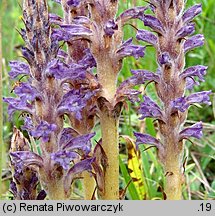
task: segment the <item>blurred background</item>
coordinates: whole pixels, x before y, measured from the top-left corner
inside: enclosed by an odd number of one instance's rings
[[[140,121],[137,114],[138,104],[132,104],[128,102],[128,106],[123,112],[120,121],[120,158],[120,187],[122,190],[127,188],[125,199],[164,199],[163,188],[164,176],[162,168],[157,159],[156,152],[154,148],[144,151],[147,146],[140,146],[140,153],[135,152],[133,148],[129,149],[129,145],[134,146],[131,144],[133,137],[133,131],[146,132],[156,137],[157,129],[156,123],[151,119]],[[186,141],[185,150],[185,175],[186,183],[183,189],[183,195],[184,199],[215,199],[215,96],[213,92],[211,96],[212,106],[192,106],[189,111],[188,119],[186,123],[187,126],[198,121],[202,121],[204,126],[204,137],[200,140],[192,140],[193,143]],[[193,89],[192,92],[204,90],[211,90],[215,93],[215,0],[187,0],[187,7],[197,3],[202,3],[203,9],[203,13],[195,19],[196,27],[196,33],[205,35],[205,43],[204,47],[198,48],[191,52],[186,57],[186,67],[199,64],[208,66],[207,74],[205,78],[205,82]],[[2,18],[2,48],[3,56],[2,60],[3,68],[3,93],[4,97],[12,96],[11,91],[15,81],[9,80],[8,73],[10,69],[8,66],[9,61],[17,59],[22,60],[21,55],[21,48],[24,44],[17,31],[23,26],[22,20],[21,0],[1,0]],[[11,199],[11,195],[8,189],[11,177],[9,165],[8,151],[10,146],[10,141],[14,124],[19,129],[23,122],[18,113],[14,115],[12,122],[8,122],[7,108],[4,103],[3,121],[4,119],[3,130],[4,140],[3,147],[4,157],[2,158],[3,176],[3,199]],[[137,60],[133,58],[128,58],[124,61],[124,65],[119,78],[119,84],[131,75],[130,69],[146,69],[152,71],[156,71],[156,67],[155,51],[153,47],[147,45],[146,56],[142,59]],[[146,5],[147,3],[142,0],[119,0],[119,13],[134,6]],[[159,103],[153,84],[147,85],[147,88],[141,85],[141,91],[145,92],[152,98]],[[136,29],[128,25],[124,27],[125,33],[125,39],[132,37],[134,38],[134,43],[142,43],[136,41],[135,36]],[[53,1],[49,0],[50,12],[62,15],[61,7]],[[132,21],[132,25],[139,29],[144,28],[142,23],[138,21]],[[94,126],[98,137],[100,136],[99,125]],[[129,161],[128,154],[133,154],[133,161]],[[125,134],[130,139],[125,139]]]

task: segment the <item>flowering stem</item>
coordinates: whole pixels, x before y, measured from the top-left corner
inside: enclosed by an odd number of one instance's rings
[[[119,122],[118,118],[113,118],[115,117],[108,112],[107,113],[107,109],[100,109],[100,120],[102,136],[102,145],[107,156],[108,161],[108,165],[105,171],[105,178],[104,182],[105,188],[104,193],[101,198],[105,200],[115,200],[119,199],[119,182],[118,178],[119,172],[118,151],[119,153],[118,146],[118,126]],[[104,57],[102,63],[103,64],[97,64],[98,75],[99,81],[103,88],[103,95],[110,103],[113,102],[116,89],[116,76],[110,60],[108,62],[108,58]]]

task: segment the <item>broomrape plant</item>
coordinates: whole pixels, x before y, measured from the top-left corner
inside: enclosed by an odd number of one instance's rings
[[[14,112],[20,111],[25,123],[21,128],[28,135],[28,139],[24,137],[23,133],[15,127],[11,143],[10,155],[13,178],[11,189],[15,199],[44,199],[47,195],[48,199],[69,199],[73,197],[73,189],[72,185],[77,178],[83,178],[84,199],[119,199],[119,168],[118,155],[119,117],[125,101],[138,102],[140,92],[132,87],[149,82],[154,82],[158,96],[162,103],[162,108],[144,94],[139,110],[142,119],[149,117],[155,118],[159,123],[160,140],[149,135],[135,132],[138,144],[147,143],[157,147],[159,159],[163,165],[166,175],[166,181],[165,192],[168,199],[181,199],[181,190],[183,182],[182,166],[183,162],[183,140],[191,137],[202,138],[202,126],[201,122],[182,130],[189,106],[195,103],[201,103],[210,104],[209,99],[210,90],[184,96],[186,88],[190,89],[199,83],[196,78],[203,82],[207,67],[199,65],[185,69],[185,54],[194,48],[203,45],[203,35],[188,36],[194,33],[195,26],[192,21],[201,11],[201,5],[196,5],[184,12],[184,0],[150,1],[149,6],[145,7],[135,7],[125,11],[117,17],[118,0],[54,0],[62,6],[63,17],[48,13],[47,0],[23,0],[23,20],[25,27],[19,32],[25,42],[22,53],[26,62],[10,61],[11,70],[9,74],[11,79],[20,78],[14,87],[15,98],[3,98],[8,105],[8,112],[11,120]],[[132,19],[138,19],[144,22],[144,25],[149,27],[154,31],[138,30],[136,38],[154,46],[157,52],[158,69],[156,73],[144,70],[131,70],[133,75],[117,87],[117,79],[122,67],[124,58],[130,56],[137,58],[144,57],[146,46],[133,44],[133,39],[123,40],[123,27]],[[102,136],[93,147],[92,140],[96,133],[92,130],[99,119]],[[146,14],[148,9],[152,10],[154,16]]]
[[[166,179],[165,192],[168,199],[177,200],[182,198],[182,186],[184,182],[183,171],[183,159],[184,145],[183,141],[192,137],[199,139],[202,137],[202,123],[200,122],[184,129],[183,128],[187,115],[188,109],[191,105],[198,103],[211,105],[209,96],[212,91],[204,91],[185,96],[185,89],[191,89],[200,83],[196,80],[203,81],[205,76],[207,67],[200,65],[191,67],[184,69],[185,65],[185,54],[195,48],[203,45],[204,41],[203,35],[199,35],[189,36],[195,32],[195,25],[192,21],[195,17],[201,13],[202,9],[201,5],[197,4],[185,11],[184,9],[185,1],[181,0],[167,0],[159,1],[151,0],[150,7],[155,16],[149,15],[145,15],[143,21],[145,26],[150,27],[155,33],[144,30],[139,30],[137,34],[137,39],[151,44],[156,48],[158,68],[156,73],[152,73],[144,70],[134,71],[135,74],[140,74],[144,77],[146,81],[154,82],[157,94],[161,102],[161,107],[158,105],[147,96],[143,96],[144,101],[140,106],[139,112],[141,116],[140,120],[150,116],[158,121],[160,138],[159,140],[147,134],[134,133],[137,139],[137,144],[145,143],[153,145],[158,148],[158,155],[159,159],[163,165],[165,172]]]

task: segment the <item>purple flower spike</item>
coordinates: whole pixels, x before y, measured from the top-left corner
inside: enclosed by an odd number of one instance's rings
[[[195,124],[190,127],[188,127],[181,131],[179,135],[180,135],[180,140],[185,139],[191,137],[193,137],[199,139],[203,136],[202,130],[203,128],[202,122],[199,122]]]
[[[200,34],[196,35],[195,35],[186,40],[184,44],[184,52],[186,53],[191,50],[197,47],[203,46],[204,44],[204,36]]]
[[[30,135],[36,138],[42,138],[43,142],[48,142],[50,140],[50,136],[52,132],[54,132],[57,128],[58,127],[54,124],[49,124],[49,123],[45,121],[41,121],[41,122],[36,128],[36,129],[30,132]]]
[[[164,32],[164,29],[161,22],[156,18],[153,16],[149,15],[145,15],[144,18],[144,25],[149,27],[153,29],[155,31],[161,34]]]
[[[26,99],[27,100],[32,101],[37,97],[39,97],[39,94],[37,90],[28,83],[22,83],[17,87],[16,87],[14,92],[20,97],[25,97]]]
[[[202,5],[200,4],[199,4],[192,6],[192,7],[185,11],[182,17],[184,23],[187,23],[191,21],[202,12]]]
[[[140,107],[139,112],[142,116],[140,118],[141,120],[147,117],[151,117],[159,119],[162,119],[163,121],[163,114],[159,106],[153,101],[148,97],[147,96],[143,96],[144,102],[140,104]]]
[[[180,77],[183,79],[189,77],[193,77],[191,78],[198,77],[199,79],[199,80],[204,82],[205,81],[204,78],[205,74],[206,76],[206,71],[208,67],[200,65],[196,65],[198,66],[193,66],[188,68],[183,72],[180,74]]]
[[[186,25],[181,28],[176,34],[177,38],[183,38],[194,33],[195,31],[195,25],[194,23],[190,23]]]
[[[175,100],[172,104],[173,108],[175,108],[181,111],[181,112],[185,112],[189,107],[191,104],[198,103],[204,104],[211,105],[209,94],[210,96],[211,92],[212,91],[203,91],[201,92],[195,93],[190,95],[187,97],[182,97]]]
[[[156,46],[157,44],[157,40],[158,40],[156,35],[155,35],[149,31],[145,30],[138,30],[137,34],[136,36],[137,40],[141,40],[148,43],[153,45]]]
[[[111,37],[114,33],[115,30],[118,30],[118,25],[113,21],[115,20],[109,20],[106,24],[104,28],[104,31],[106,35]]]
[[[63,169],[68,170],[70,166],[70,162],[79,156],[78,155],[77,153],[64,150],[60,151],[57,151],[59,152],[53,153],[51,155],[51,159],[60,164],[63,168]]]
[[[9,64],[10,68],[11,66],[11,72],[10,70],[9,74],[11,78],[11,79],[15,79],[17,76],[22,75],[30,75],[30,70],[29,65],[23,62],[17,61],[11,61]]]
[[[144,57],[145,53],[145,47],[137,45],[133,45],[132,42],[132,38],[129,39],[123,43],[121,47],[117,51],[117,53],[119,57],[119,59],[123,59],[125,57],[130,56],[134,56],[137,60],[140,57]]]
[[[138,132],[134,132],[134,134],[136,138],[136,143],[137,145],[142,144],[150,144],[155,146],[159,148],[162,146],[162,145],[159,140],[151,136],[151,135],[139,133]]]

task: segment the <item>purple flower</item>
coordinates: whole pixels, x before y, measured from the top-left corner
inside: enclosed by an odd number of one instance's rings
[[[86,105],[89,100],[94,94],[94,92],[89,92],[91,91],[85,92],[81,92],[81,90],[71,90],[63,96],[63,98],[59,106],[58,107],[58,114],[60,115],[65,114],[74,113],[76,118],[79,120],[83,119],[82,118],[81,113],[82,110]]]
[[[3,101],[7,103],[8,103],[8,110],[9,118],[11,119],[14,112],[18,110],[19,111],[21,111],[26,112],[31,114],[35,111],[34,110],[33,106],[29,103],[27,101],[26,97],[22,96],[24,97],[16,98],[3,98]]]
[[[68,142],[64,144],[61,148],[65,150],[70,151],[77,149],[82,150],[85,155],[89,154],[91,150],[91,145],[92,147],[91,140],[93,136],[94,138],[95,134],[96,133],[91,133],[89,134],[82,135],[80,136],[74,137],[71,139],[67,141]]]
[[[142,144],[150,144],[156,146],[158,148],[160,148],[162,145],[159,140],[151,136],[151,135],[139,133],[138,132],[134,132],[134,134],[136,138],[136,143],[137,145]]]
[[[92,169],[92,164],[95,160],[95,158],[88,158],[90,159],[85,159],[73,165],[72,168],[70,168],[66,176],[65,180],[64,184],[65,182],[65,190],[67,193],[70,189],[70,188],[75,176],[76,175],[83,172],[84,171],[91,171]]]
[[[183,38],[194,33],[195,31],[195,25],[194,23],[190,23],[188,24],[183,26],[176,34],[177,38]]]
[[[117,51],[117,52],[119,59],[123,59],[125,57],[130,56],[134,56],[137,60],[140,57],[144,57],[145,53],[145,47],[137,45],[133,45],[132,42],[132,38],[129,39],[122,44],[121,46]]]
[[[61,25],[63,23],[63,19],[55,14],[49,14],[49,22],[54,24]]]
[[[157,40],[158,40],[156,35],[150,32],[151,31],[143,30],[138,30],[137,34],[136,36],[137,40],[141,40],[145,42],[149,43],[155,46],[157,45]]]
[[[58,56],[57,54],[58,57],[63,59],[64,61],[68,56],[68,55],[64,50],[60,49],[58,51]],[[54,61],[54,60],[53,59],[53,61]]]
[[[194,77],[198,77],[200,81],[204,81],[202,82],[206,81],[204,79],[205,74],[206,76],[206,71],[208,67],[200,65],[196,65],[198,66],[193,66],[188,68],[180,74],[180,76],[183,80],[184,79],[188,77],[195,79],[194,78]]]
[[[77,16],[75,17],[74,17],[72,21],[74,23],[72,24],[80,25],[89,26],[91,22],[91,21],[88,17],[84,16]]]
[[[9,73],[11,79],[15,79],[17,76],[22,75],[30,75],[30,69],[29,65],[23,62],[17,61],[11,61],[9,64],[10,68],[11,66],[11,71]]]
[[[202,130],[203,128],[202,122],[199,122],[195,124],[190,127],[188,127],[181,131],[179,135],[180,135],[180,140],[185,139],[191,137],[193,137],[199,139],[203,136]]]
[[[24,118],[24,125],[22,126],[22,130],[27,130],[29,132],[33,130],[34,128],[33,122],[31,117],[27,116]]]
[[[78,154],[77,153],[64,150],[60,150],[60,151],[51,154],[51,159],[60,164],[63,168],[63,169],[67,170],[69,169],[71,160],[73,160],[78,157]]]
[[[167,65],[171,64],[171,58],[168,52],[163,52],[165,53],[160,53],[162,54],[158,56],[158,61],[160,65]]]
[[[186,80],[186,89],[188,90],[192,90],[194,86],[196,86],[200,85],[200,83],[192,78],[190,77],[188,77],[184,80]]]
[[[129,9],[125,11],[121,14],[120,15],[117,19],[117,22],[121,21],[123,24],[131,19],[138,19],[143,20],[144,18],[143,19],[144,15],[144,11],[146,10],[146,7],[136,7]]]
[[[186,97],[185,96],[174,100],[172,104],[173,108],[180,110],[181,112],[185,112],[189,107],[192,104],[196,103],[200,103],[204,104],[211,105],[209,94],[210,96],[211,92],[212,91],[201,91],[203,92],[194,93]]]
[[[12,162],[14,162],[17,166],[18,168],[22,170],[23,168],[23,166],[27,166],[32,164],[41,167],[43,166],[43,161],[42,157],[33,152],[29,151],[17,151],[15,152],[11,152],[10,154],[12,157]]]
[[[136,76],[137,82],[136,80],[136,85],[140,84],[144,84],[145,81],[152,81],[159,82],[160,80],[160,76],[158,74],[145,70],[141,70],[141,69],[139,70],[131,70],[131,71],[134,76],[135,78]]]
[[[61,28],[55,29],[53,29],[52,34],[52,38],[53,40],[62,41],[69,41],[74,38],[78,38],[89,39],[89,35],[90,37],[92,35],[92,31],[88,28],[82,25],[74,24],[70,24],[72,25],[60,25]]]
[[[20,85],[16,87],[14,92],[21,98],[21,97],[25,97],[26,100],[33,101],[35,98],[40,96],[37,90],[28,83],[20,83]]]
[[[163,114],[159,106],[153,101],[148,97],[147,96],[143,96],[144,102],[140,104],[139,112],[142,116],[140,118],[141,120],[147,117],[151,117],[159,119],[163,119]]]
[[[70,7],[71,6],[76,7],[80,4],[81,0],[68,0],[67,3]]]
[[[204,36],[200,34],[196,34],[198,35],[195,35],[186,40],[184,44],[184,52],[186,53],[191,50],[197,47],[205,45],[204,44]]]
[[[79,135],[79,133],[72,128],[64,128],[61,132],[59,142],[59,146],[63,146],[67,144],[71,139]]]
[[[114,33],[115,30],[118,30],[118,26],[115,22],[114,20],[108,20],[104,27],[104,31],[106,35],[111,37]]]
[[[86,74],[86,70],[85,66],[84,66],[77,64],[74,63],[70,65],[68,65],[58,59],[54,59],[48,64],[46,72],[48,75],[52,75],[53,76],[57,79],[65,79],[76,80],[80,80],[84,79]]]
[[[60,4],[61,4],[61,0],[52,0],[54,1]]]
[[[149,15],[145,15],[144,18],[144,25],[149,27],[153,29],[155,31],[161,34],[164,33],[165,30],[164,29],[162,24],[158,19],[153,16]]]
[[[42,138],[43,142],[49,142],[51,133],[55,131],[57,128],[58,127],[54,124],[49,124],[49,123],[45,121],[41,121],[39,125],[33,130],[30,133],[30,135],[36,138]]]
[[[186,23],[190,22],[191,21],[198,15],[202,12],[202,6],[201,4],[197,4],[193,6],[192,7],[185,11],[182,17],[183,22]]]

